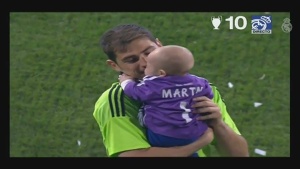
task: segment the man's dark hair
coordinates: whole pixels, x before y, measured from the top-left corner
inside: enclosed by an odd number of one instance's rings
[[[143,27],[136,24],[123,24],[112,28],[105,32],[102,36],[100,42],[103,52],[107,55],[109,59],[115,62],[116,62],[116,52],[126,52],[127,48],[127,45],[131,43],[134,40],[140,38],[147,38],[152,41],[155,42],[155,38],[149,30]]]

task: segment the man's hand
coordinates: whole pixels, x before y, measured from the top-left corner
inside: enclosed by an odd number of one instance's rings
[[[211,143],[212,142],[214,138],[214,134],[212,129],[209,127],[208,128],[205,132],[201,137],[199,137],[201,138],[196,141],[201,142],[202,146],[200,147],[202,148],[207,145]]]
[[[204,96],[203,97],[199,97],[194,99],[195,103],[193,106],[195,109],[194,113],[199,113],[201,117],[198,117],[198,120],[202,120],[204,121],[213,129],[214,137],[216,141],[216,147],[218,151],[222,156],[235,157],[249,157],[248,144],[245,138],[241,135],[237,133],[231,128],[223,121],[221,111],[218,105],[208,98]]]
[[[204,96],[200,97],[198,97],[193,99],[194,103],[195,101],[194,105],[191,106],[194,108],[196,108],[194,113],[199,113],[200,115],[198,118],[198,120],[202,120],[206,122],[207,122],[208,125],[213,128],[216,125],[220,123],[222,123],[222,115],[220,111],[220,109],[217,104],[216,104],[210,99]]]

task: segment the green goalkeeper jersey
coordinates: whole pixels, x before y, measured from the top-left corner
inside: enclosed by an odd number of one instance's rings
[[[149,148],[150,146],[146,138],[145,131],[139,120],[139,110],[142,105],[142,103],[132,99],[125,95],[118,81],[112,84],[112,86],[102,94],[95,104],[93,115],[99,126],[102,135],[103,143],[106,149],[107,156],[112,157],[118,156],[118,154],[124,151],[132,150],[137,149]],[[226,106],[222,99],[220,94],[216,87],[212,85],[214,96],[213,101],[218,104],[221,110],[223,119],[226,124],[233,129],[236,133],[240,135],[240,133],[235,124],[226,110]],[[199,156],[202,157],[210,156],[211,150],[211,146],[214,146],[215,142],[214,140],[211,144],[198,151]]]

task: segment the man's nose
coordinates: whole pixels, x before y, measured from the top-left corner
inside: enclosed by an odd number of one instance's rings
[[[140,60],[140,64],[142,67],[146,67],[147,62],[145,57],[143,55]]]

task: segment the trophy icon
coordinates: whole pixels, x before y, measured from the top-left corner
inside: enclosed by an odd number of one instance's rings
[[[222,16],[218,16],[216,19],[213,15],[211,18],[212,24],[214,26],[214,30],[218,30],[220,28],[218,28],[222,20]]]

